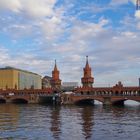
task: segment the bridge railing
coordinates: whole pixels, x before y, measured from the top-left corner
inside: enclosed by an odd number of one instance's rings
[[[53,93],[43,92],[41,91],[42,92],[37,92],[31,91],[33,92],[27,91],[29,92],[25,91],[27,92],[21,91],[13,91],[9,92],[3,91],[5,92],[0,91],[0,96],[3,97],[16,96],[28,96],[32,95],[41,96],[46,96],[55,95],[59,93]]]
[[[78,96],[88,96],[86,95],[91,96],[140,96],[140,92],[139,91],[137,92],[127,92],[121,93],[117,93],[105,92],[107,93],[103,92],[93,92],[95,93],[91,92],[87,92],[83,93],[84,92],[80,93],[76,93],[73,95]]]

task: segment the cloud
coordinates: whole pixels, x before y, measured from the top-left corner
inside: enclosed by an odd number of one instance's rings
[[[7,60],[9,60],[9,56],[8,49],[7,49],[4,47],[0,45],[0,59],[1,65],[4,65]]]
[[[53,64],[52,60],[48,59],[49,58],[41,59],[40,60],[40,56],[29,51],[29,53],[26,49],[26,52],[17,52],[15,56],[15,53],[14,55],[10,54],[9,50],[4,47],[0,46],[0,57],[1,67],[10,66],[17,68],[24,69],[35,72],[43,76],[43,75],[48,74],[46,75],[51,75],[51,72],[53,68]],[[49,66],[51,67],[48,67]]]
[[[27,0],[10,0],[12,1],[6,0],[1,0],[0,3],[0,9],[5,10],[5,9],[10,10],[14,12],[21,12],[25,13],[30,16],[33,17],[49,17],[53,15],[53,9],[56,2],[56,0],[30,0],[31,1]]]
[[[22,7],[22,11],[26,13],[26,14],[31,16],[32,17],[50,17],[52,16],[54,11],[53,9],[56,2],[56,0],[40,0],[42,1],[38,0],[21,0]]]
[[[55,5],[57,1],[55,0],[16,0],[10,1],[10,2],[6,0],[7,1],[0,1],[0,9],[3,10],[10,10],[13,12],[7,16],[6,12],[5,15],[6,16],[2,15],[3,17],[0,18],[0,26],[3,32],[4,32],[9,35],[11,35],[11,38],[20,38],[30,36],[34,37],[32,38],[38,37],[43,37],[49,44],[58,40],[64,32],[64,31],[66,24],[65,17],[63,16],[64,12],[64,9],[61,7],[56,7]],[[16,16],[16,20],[15,18]],[[33,33],[34,31],[34,35]]]
[[[130,67],[136,68],[139,64],[140,57],[138,52],[140,51],[139,44],[140,43],[139,38],[139,33],[129,30],[128,29],[124,31],[117,31],[110,27],[109,24],[109,20],[102,18],[96,23],[84,22],[83,21],[75,20],[73,22],[73,26],[69,31],[70,36],[69,37],[67,41],[60,44],[56,44],[52,47],[50,47],[49,52],[56,54],[59,58],[59,62],[58,64],[60,68],[61,74],[62,79],[66,80],[67,79],[71,80],[75,79],[79,81],[80,83],[80,79],[82,76],[82,71],[85,64],[85,56],[89,54],[90,63],[95,76],[97,81],[96,83],[98,86],[97,82],[102,83],[103,77],[105,82],[105,80],[106,80],[110,81],[115,84],[116,80],[121,80],[125,82],[127,82],[127,80],[126,80],[120,76],[122,72],[126,70],[132,68]],[[115,79],[110,79],[112,78],[114,74],[119,76]],[[43,51],[47,52],[48,48],[45,48],[47,49]],[[74,70],[73,74],[70,73]],[[105,76],[109,74],[109,77]],[[132,80],[131,85],[133,82]]]
[[[73,48],[71,57],[74,57],[74,51],[77,55],[77,53],[84,58],[84,56],[88,54],[90,59],[91,59],[91,65],[95,74],[95,76],[101,78],[100,74],[101,75],[105,78],[105,77],[108,78],[104,75],[109,74],[112,78],[115,72],[117,76],[118,75],[121,75],[122,71],[129,69],[131,67],[136,68],[139,64],[140,57],[139,56],[138,52],[140,51],[139,44],[140,44],[139,37],[139,33],[133,32],[128,30],[122,31],[121,32],[117,31],[112,28],[106,28],[107,23],[109,22],[104,19],[103,19],[96,24],[88,23],[77,23],[72,29],[71,35],[71,39],[69,43],[69,47],[66,45],[69,48]],[[74,65],[75,68],[77,66],[75,65],[80,65],[84,66],[84,59],[81,58],[81,59],[80,63],[75,64],[73,63],[69,65]],[[81,41],[84,49],[80,51],[79,50],[81,46]],[[126,82],[126,80],[121,78],[121,76],[117,77],[117,79],[121,79]],[[111,80],[114,84],[116,80],[115,78],[113,82],[110,77],[110,82]],[[69,54],[70,49],[66,52]],[[73,59],[69,59],[69,63]],[[101,81],[97,79],[97,81]],[[60,49],[61,51],[61,46]],[[82,67],[81,70],[82,72]]]
[[[116,16],[121,18],[117,20],[117,24],[114,20],[115,17],[102,13],[108,9],[111,10],[117,5],[118,7],[131,1],[129,0],[111,0],[112,7],[110,4],[103,5],[103,7],[86,2],[86,4],[81,6],[81,2],[69,1],[57,5],[57,0],[13,0],[9,1],[5,0],[4,2],[0,1],[0,9],[7,12],[0,12],[0,26],[1,30],[0,33],[6,41],[0,40],[1,45],[0,50],[0,58],[1,66],[8,65],[12,65],[12,66],[33,71],[43,75],[46,74],[51,75],[54,63],[53,59],[57,59],[58,68],[60,69],[60,76],[63,81],[79,81],[83,74],[83,68],[85,65],[85,56],[89,54],[89,61],[93,71],[93,75],[95,76],[96,85],[100,84],[105,84],[109,81],[114,84],[119,79],[125,82],[127,82],[129,75],[132,80],[131,84],[136,83],[133,76],[131,68],[135,68],[135,75],[138,75],[139,64],[140,60],[139,54],[140,50],[139,45],[140,43],[139,38],[140,34],[137,29],[140,28],[138,17],[135,19],[133,15],[126,12],[129,16],[126,20],[117,12]],[[90,4],[99,8],[94,10],[89,12]],[[93,18],[89,15],[93,15]]]
[[[22,5],[20,1],[18,0],[10,0],[12,1],[6,0],[1,0],[0,3],[0,9],[3,10],[7,9],[13,11],[14,12],[18,12],[22,9]]]
[[[41,21],[43,22],[40,24],[40,28],[42,31],[42,32],[44,35],[47,41],[52,41],[52,42],[56,39],[62,36],[60,35],[63,34],[64,30],[61,18],[57,17],[53,16],[55,17],[53,17],[48,20]]]
[[[137,10],[135,13],[135,17],[138,19],[140,19],[140,10]]]

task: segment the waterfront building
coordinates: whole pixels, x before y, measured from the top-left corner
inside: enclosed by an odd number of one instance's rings
[[[11,67],[7,67],[3,68],[0,68],[0,89],[19,89],[17,90],[24,89],[41,89],[41,76],[35,73],[24,70],[19,69]]]
[[[63,82],[62,85],[61,89],[64,90],[68,91],[71,90],[69,91],[76,89],[74,88],[78,87],[78,82]]]
[[[42,87],[43,89],[48,88],[52,87],[51,86],[51,83],[52,77],[48,76],[44,76],[42,79]]]
[[[86,64],[84,70],[83,68],[84,73],[82,78],[81,79],[81,80],[83,87],[92,87],[92,85],[94,82],[94,78],[92,76],[91,71],[91,67],[89,66],[88,57],[87,55],[86,58]]]
[[[57,67],[56,61],[55,59],[55,63],[54,70],[52,72],[52,77],[51,84],[52,88],[60,89],[61,87],[61,81],[59,77],[59,71]]]

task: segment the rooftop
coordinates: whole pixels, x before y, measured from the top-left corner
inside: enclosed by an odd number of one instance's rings
[[[32,74],[40,76],[39,74],[35,73],[29,71],[16,68],[9,66],[7,66],[3,68],[0,68],[0,70],[15,70],[23,72]]]

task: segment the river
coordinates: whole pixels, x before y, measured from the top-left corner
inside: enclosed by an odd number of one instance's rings
[[[22,104],[18,105],[14,104],[0,104],[0,140],[86,140],[84,139],[94,140],[140,140],[140,105],[126,105],[122,107],[104,106],[98,104],[93,106],[74,106],[76,105],[68,106],[52,106],[32,104]]]

